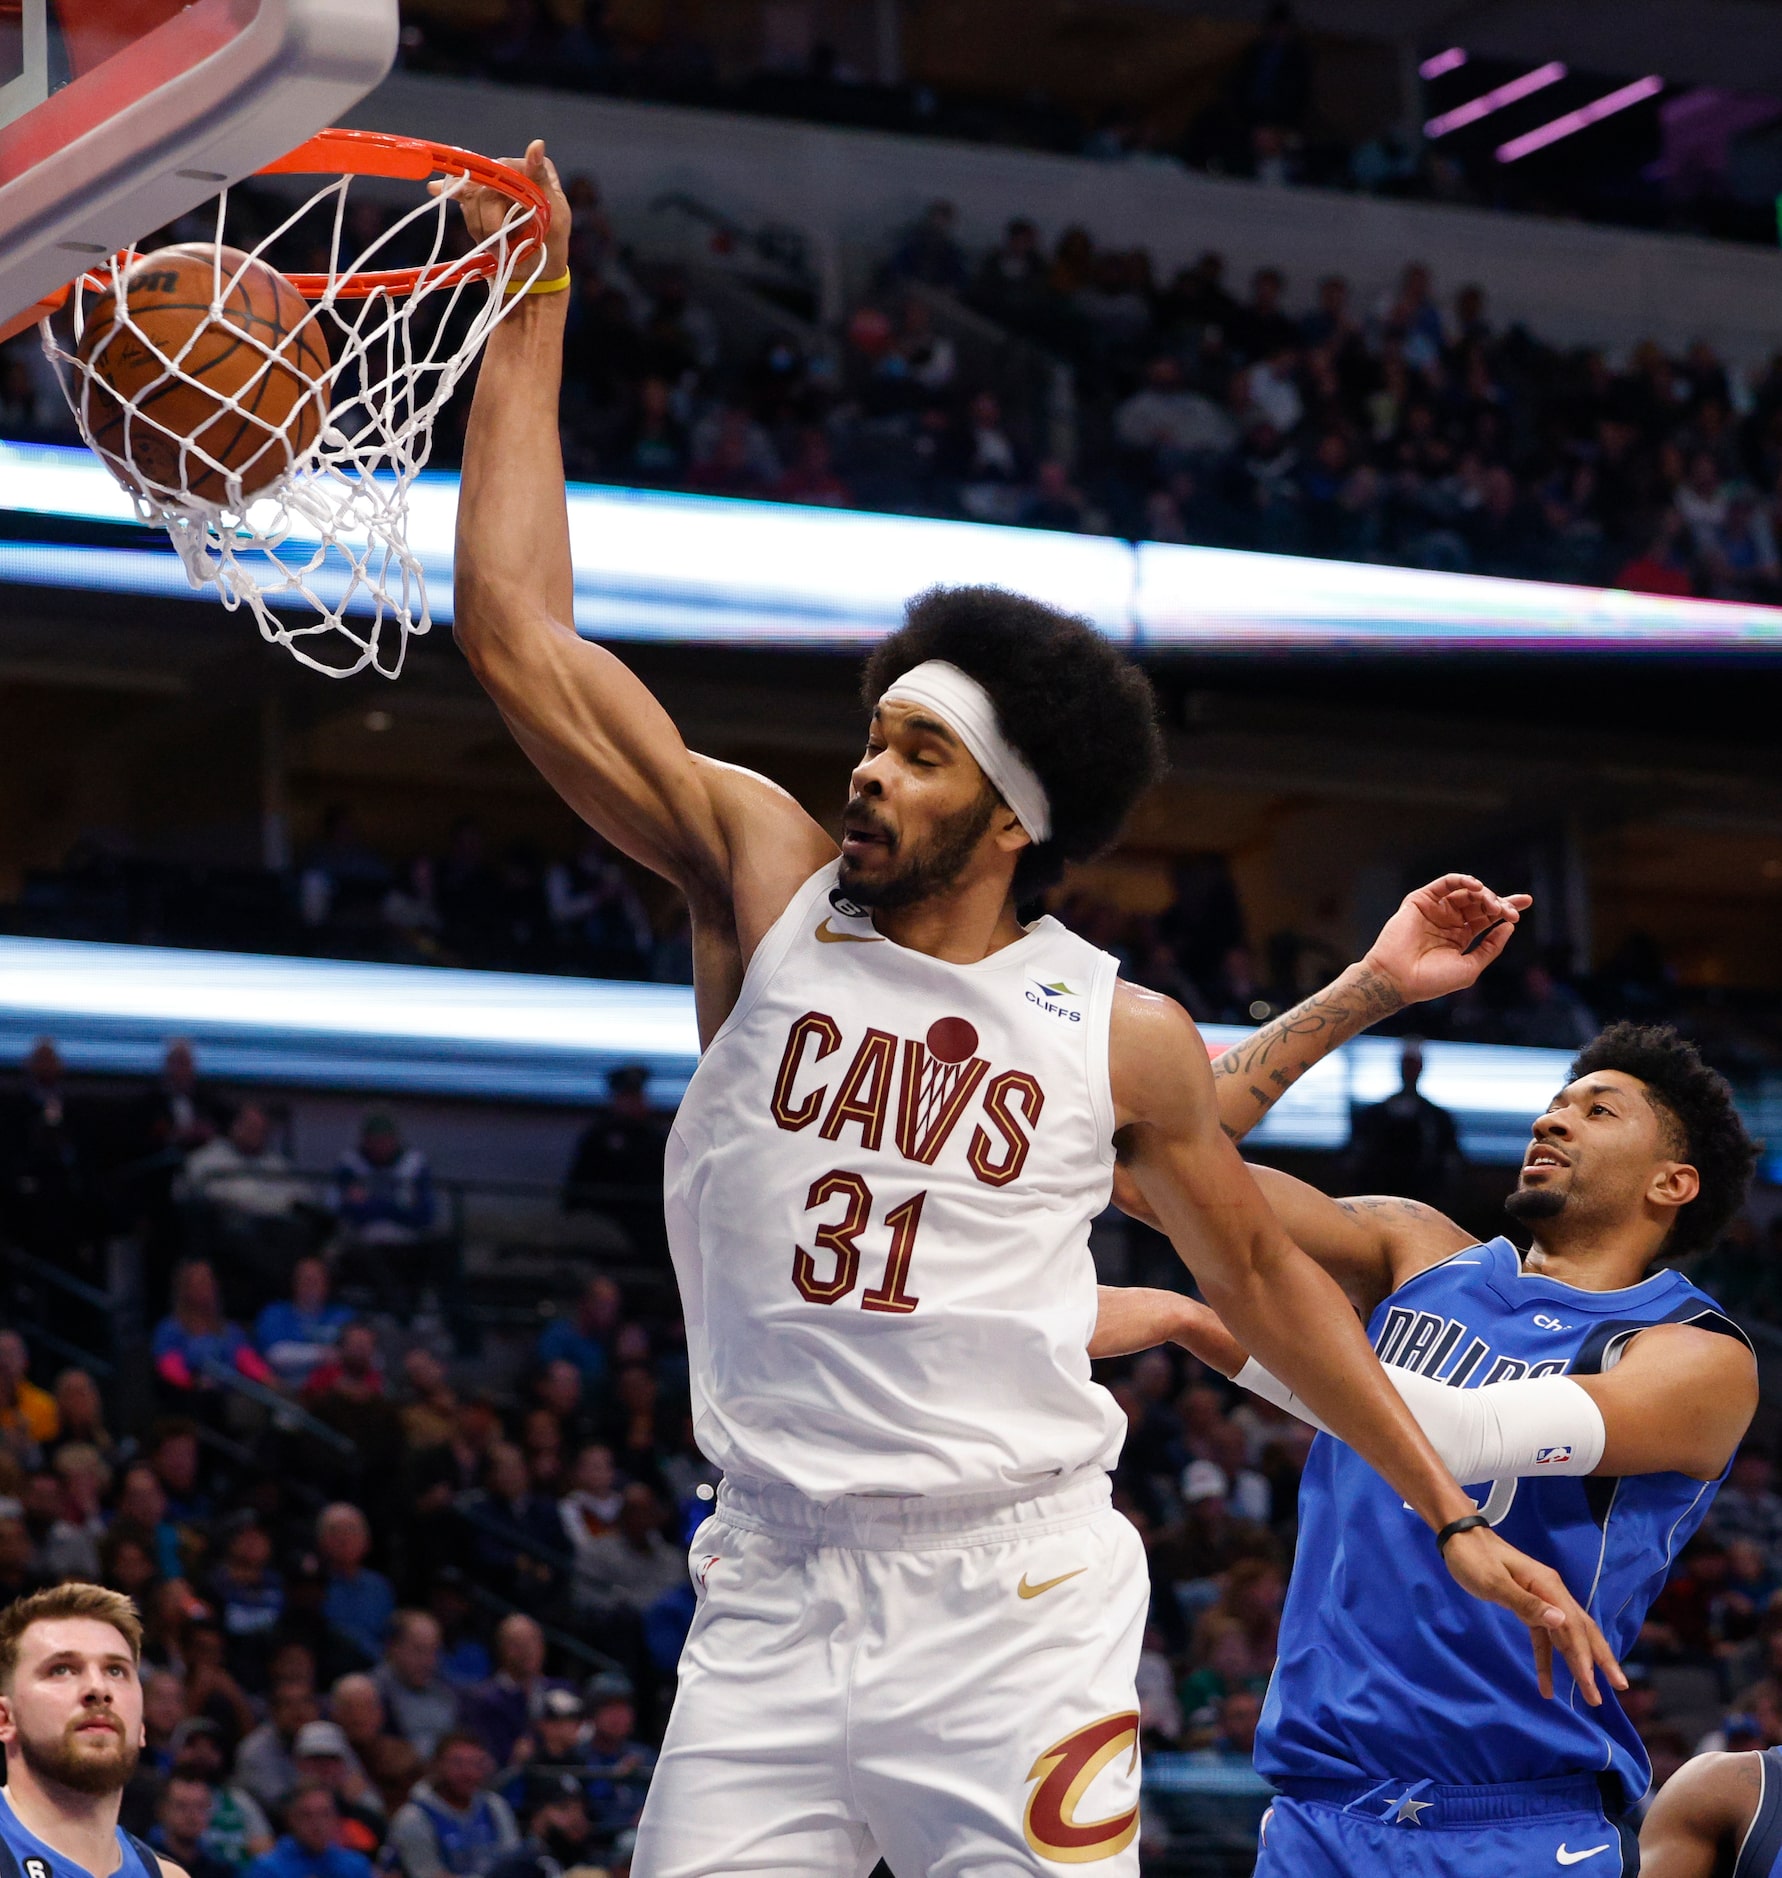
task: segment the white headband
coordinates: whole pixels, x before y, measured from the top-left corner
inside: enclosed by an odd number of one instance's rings
[[[949,661],[930,660],[916,666],[893,682],[879,699],[923,706],[943,720],[958,736],[1036,845],[1049,839],[1052,826],[1048,796],[1037,774],[1004,736],[993,702],[983,686]]]

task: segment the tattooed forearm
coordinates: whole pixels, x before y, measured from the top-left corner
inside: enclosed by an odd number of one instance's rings
[[[1380,973],[1364,964],[1351,967],[1335,982],[1222,1053],[1213,1064],[1222,1123],[1234,1140],[1248,1133],[1299,1078],[1341,1044],[1402,1007],[1403,999],[1394,985]]]

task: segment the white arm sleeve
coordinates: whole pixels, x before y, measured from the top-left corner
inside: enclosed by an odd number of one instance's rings
[[[1600,1462],[1607,1443],[1602,1413],[1590,1395],[1567,1377],[1553,1376],[1501,1382],[1474,1389],[1459,1389],[1389,1364],[1385,1371],[1450,1472],[1463,1484],[1523,1476],[1590,1475]],[[1330,1432],[1280,1381],[1251,1358],[1235,1378],[1240,1385],[1324,1432]]]

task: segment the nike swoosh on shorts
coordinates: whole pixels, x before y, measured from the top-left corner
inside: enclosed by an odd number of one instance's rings
[[[1017,1589],[1017,1595],[1024,1600],[1039,1596],[1067,1580],[1083,1574],[1088,1568],[1078,1568],[1037,1584],[1030,1584],[1024,1573]]]
[[[1563,1842],[1555,1855],[1558,1863],[1565,1866],[1576,1864],[1610,1849],[1607,1843],[1571,1852]]]

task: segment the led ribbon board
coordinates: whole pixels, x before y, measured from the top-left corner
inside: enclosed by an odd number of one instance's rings
[[[1305,650],[1763,653],[1782,647],[1782,609],[1518,580],[761,502],[576,484],[568,492],[577,627],[590,638],[848,651],[872,643],[898,624],[905,601],[932,584],[991,583],[1026,592],[1088,617],[1109,636],[1136,649],[1261,652]],[[127,497],[86,449],[0,442],[0,533],[5,513],[93,524],[112,538],[106,545],[0,539],[0,582],[213,601],[211,590],[193,591],[161,535],[145,528],[120,544],[114,527],[135,522]],[[449,622],[457,477],[430,473],[413,490],[408,534],[426,573],[434,619]]]

